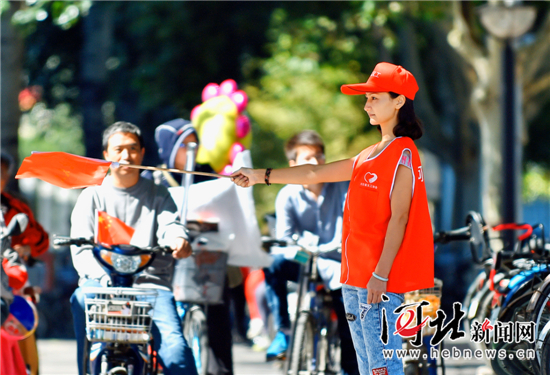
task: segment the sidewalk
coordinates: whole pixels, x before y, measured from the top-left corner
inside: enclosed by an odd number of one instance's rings
[[[76,342],[73,340],[38,340],[38,347],[40,359],[40,375],[73,375],[77,374],[76,359]],[[233,345],[234,371],[235,375],[282,375],[282,368],[281,363],[275,362],[265,363],[265,352],[261,352],[253,351],[250,347],[240,344]],[[446,375],[493,375],[493,373],[482,360],[474,359],[469,360],[459,359],[450,359],[445,361],[446,369]],[[454,347],[461,351],[470,347],[468,341],[463,338],[454,342],[446,341],[444,348],[450,350]],[[437,374],[443,374],[440,369]]]

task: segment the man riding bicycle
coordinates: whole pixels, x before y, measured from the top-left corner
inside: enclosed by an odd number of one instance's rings
[[[157,255],[151,265],[135,281],[136,287],[153,288],[158,292],[156,299],[152,330],[154,341],[154,348],[157,352],[165,374],[196,375],[197,371],[191,350],[183,336],[174,298],[171,288],[171,280],[174,264],[174,258],[188,257],[192,251],[187,239],[186,230],[178,219],[177,208],[167,189],[141,177],[138,169],[125,167],[124,164],[141,165],[145,151],[140,128],[130,123],[117,121],[103,132],[103,155],[106,160],[121,163],[118,167],[111,166],[111,173],[100,186],[89,187],[81,193],[73,210],[71,218],[71,237],[96,238],[97,233],[96,218],[96,210],[105,212],[109,215],[117,218],[136,230],[130,243],[143,247],[147,247],[159,245],[172,247],[172,255]],[[106,286],[109,277],[93,256],[90,246],[75,247],[71,248],[73,264],[80,277],[79,286],[71,297],[71,306],[77,343],[78,366],[80,375],[84,375],[85,335],[85,316],[83,287],[93,287]]]
[[[337,183],[324,183],[312,185],[288,185],[281,189],[276,200],[276,239],[289,240],[295,234],[302,236],[306,231],[318,236],[320,246],[328,250],[338,248],[341,243],[342,224],[345,199],[349,182],[339,182]],[[286,280],[298,281],[300,267],[298,263],[287,259],[281,254],[273,255],[273,265],[264,269],[268,304],[274,316],[274,323],[277,333],[266,354],[267,361],[282,357],[288,348],[290,328],[290,321],[288,310]],[[341,342],[341,367],[345,375],[359,374],[356,356],[344,310],[340,280],[340,262],[334,260],[320,258],[318,262],[319,273],[324,283],[331,291],[333,306],[338,318],[338,326]],[[324,143],[321,138],[315,131],[307,130],[296,134],[285,144],[285,153],[291,167],[304,164],[325,164]]]

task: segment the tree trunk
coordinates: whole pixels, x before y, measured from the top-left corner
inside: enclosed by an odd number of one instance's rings
[[[470,34],[470,30],[463,16],[462,7],[470,5],[455,1],[453,5],[454,15],[454,26],[448,37],[449,43],[471,66],[475,74],[472,79],[473,88],[470,98],[470,104],[479,125],[480,133],[480,152],[479,171],[482,213],[488,223],[495,224],[501,221],[502,213],[503,169],[502,154],[503,136],[502,121],[503,117],[502,106],[501,68],[502,64],[502,44],[489,36],[485,54],[475,42]]]
[[[1,99],[0,103],[1,123],[1,150],[11,155],[16,162],[16,166],[18,166],[18,130],[21,114],[18,101],[18,95],[22,88],[22,67],[24,46],[23,39],[11,22],[12,15],[20,8],[21,2],[17,1],[11,1],[9,10],[3,13],[1,17],[1,72],[0,76],[1,82]],[[10,184],[12,188],[16,188],[16,183],[12,181]]]
[[[424,123],[425,133],[418,143],[420,147],[436,155],[443,173],[440,177],[438,191],[446,193],[432,196],[431,199],[436,203],[434,221],[436,228],[449,229],[463,224],[467,211],[481,209],[481,202],[478,196],[479,177],[477,173],[479,161],[479,137],[477,133],[473,135],[469,125],[474,114],[468,109],[469,103],[468,96],[471,91],[471,86],[465,78],[468,68],[461,57],[448,45],[445,31],[438,25],[408,19],[399,26],[400,54],[401,59],[414,73],[420,88],[415,105],[415,110]],[[416,41],[417,30],[422,28],[429,39],[427,43],[434,46],[433,51],[422,52]],[[460,181],[460,189],[455,188],[455,181]],[[442,107],[435,103],[446,103]],[[429,88],[429,84],[437,86]]]
[[[81,97],[83,121],[83,127],[85,138],[86,155],[90,157],[102,158],[102,133],[106,126],[103,115],[102,109],[106,96],[108,73],[106,62],[110,56],[113,37],[114,15],[113,3],[105,2],[94,2],[87,16],[82,19],[83,25],[83,44],[81,56]]]

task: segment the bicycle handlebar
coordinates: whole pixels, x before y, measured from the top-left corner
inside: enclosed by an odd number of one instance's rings
[[[504,224],[500,224],[493,227],[492,229],[496,231],[509,230],[525,230],[527,231],[519,236],[518,235],[518,240],[520,240],[521,241],[530,237],[533,231],[533,227],[531,225],[527,224],[505,223]]]
[[[93,245],[95,244],[92,239],[88,238],[74,238],[59,236],[54,236],[53,239],[53,245],[56,247],[75,245],[78,246],[89,245]]]
[[[466,227],[460,228],[455,230],[447,231],[436,232],[434,235],[434,242],[437,243],[446,244],[450,242],[457,241],[466,241],[470,240],[471,233],[469,225]]]
[[[75,238],[60,236],[53,236],[53,243],[55,247],[67,246],[74,245],[78,246],[89,245],[93,246],[102,244],[95,243],[93,239],[89,238]],[[152,247],[138,247],[139,249],[149,251],[156,252],[160,251],[170,253],[174,252],[170,247],[164,246],[154,246]],[[116,246],[120,244],[113,244],[110,246]]]

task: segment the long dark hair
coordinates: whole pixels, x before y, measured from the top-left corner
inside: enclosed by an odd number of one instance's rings
[[[413,140],[419,139],[423,134],[423,125],[420,119],[416,115],[414,110],[413,101],[408,98],[405,98],[405,103],[400,109],[398,115],[398,124],[394,127],[393,132],[396,137],[405,136],[410,138]],[[389,92],[389,94],[393,99],[397,98],[399,94],[393,92]]]

